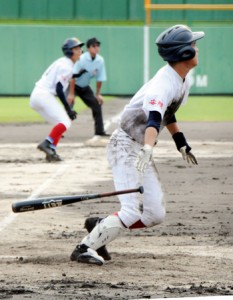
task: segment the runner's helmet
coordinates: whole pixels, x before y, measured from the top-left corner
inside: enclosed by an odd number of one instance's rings
[[[68,58],[72,57],[73,53],[72,49],[76,47],[81,47],[85,44],[83,43],[78,39],[76,38],[69,38],[67,39],[66,39],[62,46],[62,50],[65,56],[70,57]]]
[[[156,44],[158,47],[158,54],[162,57],[164,61],[173,62],[183,61],[191,59],[195,56],[195,49],[190,45],[195,41],[204,37],[205,33],[202,31],[197,32],[193,32],[188,26],[182,25],[176,25],[169,28],[160,34],[156,40]]]

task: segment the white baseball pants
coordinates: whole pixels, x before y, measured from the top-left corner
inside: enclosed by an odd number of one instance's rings
[[[48,122],[52,124],[53,124],[63,123],[67,130],[71,125],[71,121],[62,105],[58,101],[56,97],[52,94],[47,91],[42,89],[38,87],[35,87],[30,97],[30,107],[36,111]]]
[[[135,193],[118,195],[121,204],[121,208],[118,214],[119,217],[125,226],[129,227],[139,220],[148,227],[156,225],[162,222],[165,216],[165,204],[163,198],[163,193],[157,171],[154,163],[151,164],[146,170],[144,174],[140,174],[135,167],[136,158],[142,146],[130,138],[123,130],[119,128],[113,134],[108,145],[107,152],[108,161],[112,169],[114,182],[116,190],[130,189],[143,185],[144,189],[144,194],[142,195]],[[140,210],[140,197],[142,197],[143,205],[143,211]]]

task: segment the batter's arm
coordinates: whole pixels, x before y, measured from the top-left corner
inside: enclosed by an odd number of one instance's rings
[[[180,131],[178,126],[177,122],[172,122],[174,123],[171,123],[167,125],[166,126],[166,127],[172,136],[176,133]]]
[[[160,128],[162,119],[160,112],[156,111],[150,111],[146,127],[145,135],[144,140],[144,144],[146,145],[150,145],[152,148],[156,143]]]
[[[171,135],[176,145],[177,149],[182,155],[183,159],[187,161],[188,163],[190,162],[197,165],[198,164],[196,159],[191,150],[192,149],[187,142],[185,137],[183,133],[181,132],[180,131],[177,122],[173,122],[175,123],[171,123],[166,126]]]
[[[162,118],[160,113],[156,111],[150,111],[145,132],[144,141],[144,145],[142,149],[140,151],[136,159],[136,163],[135,164],[138,171],[143,173],[152,161],[153,147],[156,143]]]
[[[145,133],[144,141],[144,145],[150,145],[152,147],[156,144],[158,133],[157,129],[153,127],[147,127]]]

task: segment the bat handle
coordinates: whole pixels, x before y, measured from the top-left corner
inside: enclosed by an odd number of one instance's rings
[[[138,188],[138,192],[142,194],[144,193],[144,189],[143,186],[141,186]]]
[[[125,194],[132,193],[136,193],[138,192],[142,194],[144,191],[144,190],[143,186],[138,187],[140,188],[129,189],[123,190],[107,193],[99,194],[99,196],[94,198],[99,198],[113,196]]]

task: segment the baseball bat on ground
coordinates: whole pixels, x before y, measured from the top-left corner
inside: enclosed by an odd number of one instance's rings
[[[143,186],[138,187],[140,188],[121,190],[122,191],[117,191],[106,193],[80,195],[64,196],[49,197],[45,198],[40,198],[32,200],[28,200],[24,201],[16,202],[12,204],[12,208],[13,212],[17,213],[21,212],[25,212],[44,209],[49,208],[59,207],[65,205],[92,199],[107,197],[123,194],[131,193],[135,193],[138,192],[142,194],[144,192],[143,187]]]

